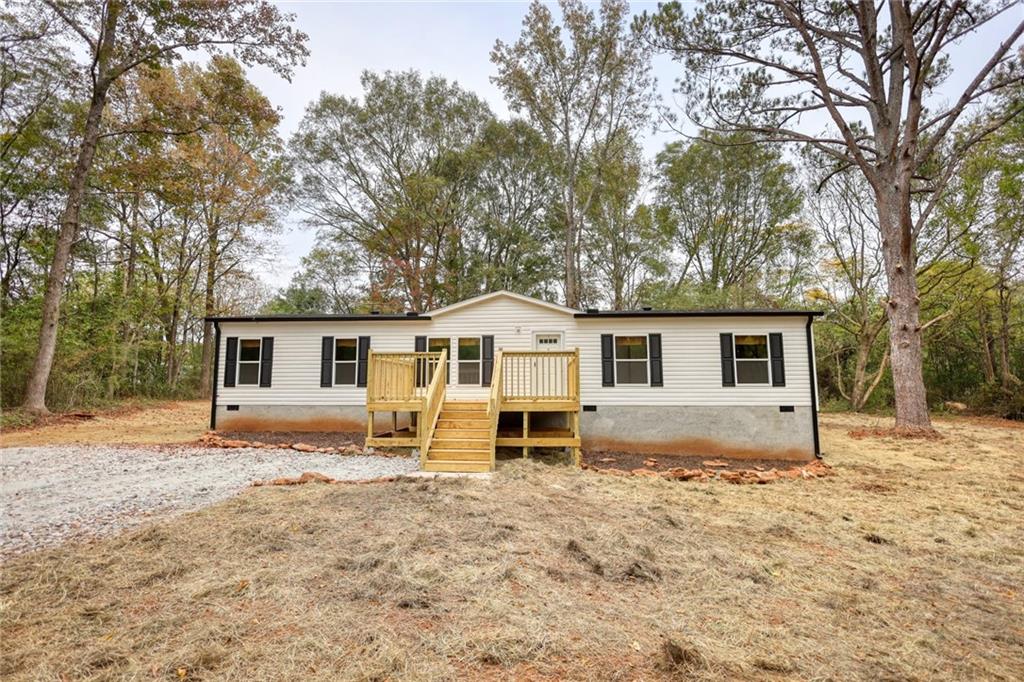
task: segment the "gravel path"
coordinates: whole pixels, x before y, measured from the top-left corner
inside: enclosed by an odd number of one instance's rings
[[[255,480],[298,475],[306,471],[316,471],[337,479],[365,479],[407,473],[418,469],[418,461],[411,458],[309,454],[280,449],[242,449],[228,450],[185,446],[161,447],[63,446],[0,448],[0,558],[60,543],[67,539],[111,533],[157,516],[199,508],[234,495]]]

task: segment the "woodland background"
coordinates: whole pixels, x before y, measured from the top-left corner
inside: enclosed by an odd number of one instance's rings
[[[123,75],[111,87],[68,270],[47,403],[58,410],[138,397],[194,397],[207,394],[213,345],[205,315],[424,310],[500,288],[583,307],[625,308],[762,307],[816,308],[827,314],[815,328],[820,389],[826,407],[883,411],[892,408],[885,276],[871,190],[862,177],[805,144],[767,145],[745,132],[708,132],[669,143],[654,159],[644,158],[639,141],[655,125],[671,125],[676,114],[653,94],[648,60],[659,45],[629,20],[628,5],[608,0],[598,10],[566,1],[559,20],[541,5],[530,6],[519,42],[494,45],[494,76],[515,116],[499,120],[480,97],[443,78],[410,71],[363,74],[359,99],[326,93],[309,105],[297,134],[283,140],[278,110],[246,77],[244,65],[229,53],[198,61],[152,61]],[[958,400],[981,412],[1024,417],[1020,378],[1024,361],[1024,116],[1018,115],[1024,91],[1020,83],[993,94],[990,109],[1004,112],[1008,122],[963,156],[918,237],[917,264],[924,349],[923,369],[930,406]],[[90,97],[90,67],[64,31],[46,32],[18,11],[0,10],[4,57],[0,74],[0,314],[2,318],[0,407],[20,405],[38,344],[44,286]],[[285,216],[299,215],[318,240],[288,287],[274,291],[260,277],[275,266]],[[564,72],[540,69],[537,60],[559,53]],[[690,76],[680,64],[681,91]]]

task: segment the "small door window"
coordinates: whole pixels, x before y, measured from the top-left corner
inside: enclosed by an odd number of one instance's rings
[[[538,333],[535,338],[535,349],[543,351],[551,351],[560,350],[562,346],[562,336],[558,333]]]

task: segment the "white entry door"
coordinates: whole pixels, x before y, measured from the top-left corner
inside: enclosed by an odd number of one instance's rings
[[[562,360],[557,358],[539,357],[532,360],[531,384],[534,395],[542,397],[560,396],[565,390],[565,378],[561,368]],[[539,332],[534,335],[534,350],[541,351],[561,351],[563,347],[563,334],[559,332]]]

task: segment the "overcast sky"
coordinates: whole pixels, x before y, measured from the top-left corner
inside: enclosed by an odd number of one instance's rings
[[[308,47],[310,54],[306,67],[297,70],[290,84],[264,68],[250,69],[250,78],[283,113],[282,135],[288,139],[297,127],[306,106],[324,91],[358,97],[363,93],[358,80],[363,69],[374,71],[416,69],[426,75],[440,75],[483,97],[498,116],[506,117],[509,113],[500,91],[488,80],[496,71],[488,58],[497,38],[510,43],[519,35],[528,4],[522,2],[352,2],[299,0],[278,2],[282,9],[295,14],[297,27],[309,35]],[[950,91],[971,76],[992,53],[977,48],[994,44],[1005,37],[1010,23],[1019,20],[1019,16],[1004,16],[1004,21],[991,24],[965,47],[953,52],[955,76],[948,85]],[[271,286],[285,286],[296,269],[300,258],[308,252],[316,236],[293,220],[281,238],[283,248],[280,263],[263,276]],[[665,56],[655,57],[653,68],[663,100],[672,103],[672,86],[681,68]],[[643,143],[650,158],[676,135],[664,129],[652,132]],[[657,2],[631,2],[633,13],[656,10]],[[819,129],[822,123],[810,121],[805,124]]]

